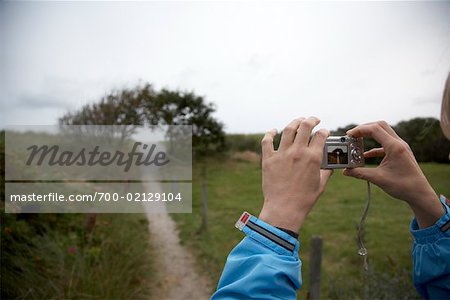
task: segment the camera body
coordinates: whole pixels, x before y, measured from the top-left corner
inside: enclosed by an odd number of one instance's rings
[[[352,168],[364,166],[364,158],[363,153],[364,149],[363,138],[355,138],[348,136],[331,136],[327,138],[324,148],[321,169],[329,169]]]

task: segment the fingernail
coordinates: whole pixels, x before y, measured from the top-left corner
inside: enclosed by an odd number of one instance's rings
[[[327,129],[321,128],[323,129],[320,129],[315,133],[321,135],[324,137],[328,137],[329,135],[329,131]]]

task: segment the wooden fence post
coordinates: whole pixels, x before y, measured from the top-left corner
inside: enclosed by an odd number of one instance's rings
[[[206,177],[205,179],[203,176],[201,184],[202,194],[202,222],[201,229],[206,231],[207,229],[207,195],[208,193]]]
[[[309,291],[308,296],[309,299],[314,300],[320,299],[320,286],[321,272],[322,250],[323,242],[322,237],[318,236],[312,236],[311,240],[310,257],[309,287]]]
[[[200,178],[201,182],[201,187],[202,207],[202,221],[200,230],[202,231],[206,231],[207,229],[207,209],[208,211],[207,205],[208,189],[207,185],[206,166],[205,164],[201,164]]]

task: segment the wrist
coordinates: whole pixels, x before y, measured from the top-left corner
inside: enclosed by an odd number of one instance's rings
[[[438,196],[432,190],[432,192],[420,195],[420,199],[417,199],[408,203],[415,215],[418,224],[420,228],[426,228],[432,226],[445,212],[444,208],[441,203]]]
[[[260,213],[258,218],[267,223],[271,225],[276,227],[280,227],[295,232],[293,233],[298,233],[301,227],[306,216],[306,214],[299,212],[295,212],[295,210],[283,209],[278,208],[276,209],[270,208],[264,205]]]

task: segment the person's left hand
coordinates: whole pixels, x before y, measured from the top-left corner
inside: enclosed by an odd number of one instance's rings
[[[273,146],[273,139],[276,134],[276,130],[269,131],[262,140],[262,185],[264,197],[264,205],[258,218],[274,226],[298,232],[306,217],[323,191],[332,171],[320,169],[323,157],[323,149],[329,133],[325,128],[317,131],[309,142],[313,128],[319,124],[320,120],[314,117],[294,119],[283,131],[279,148],[276,152]]]

